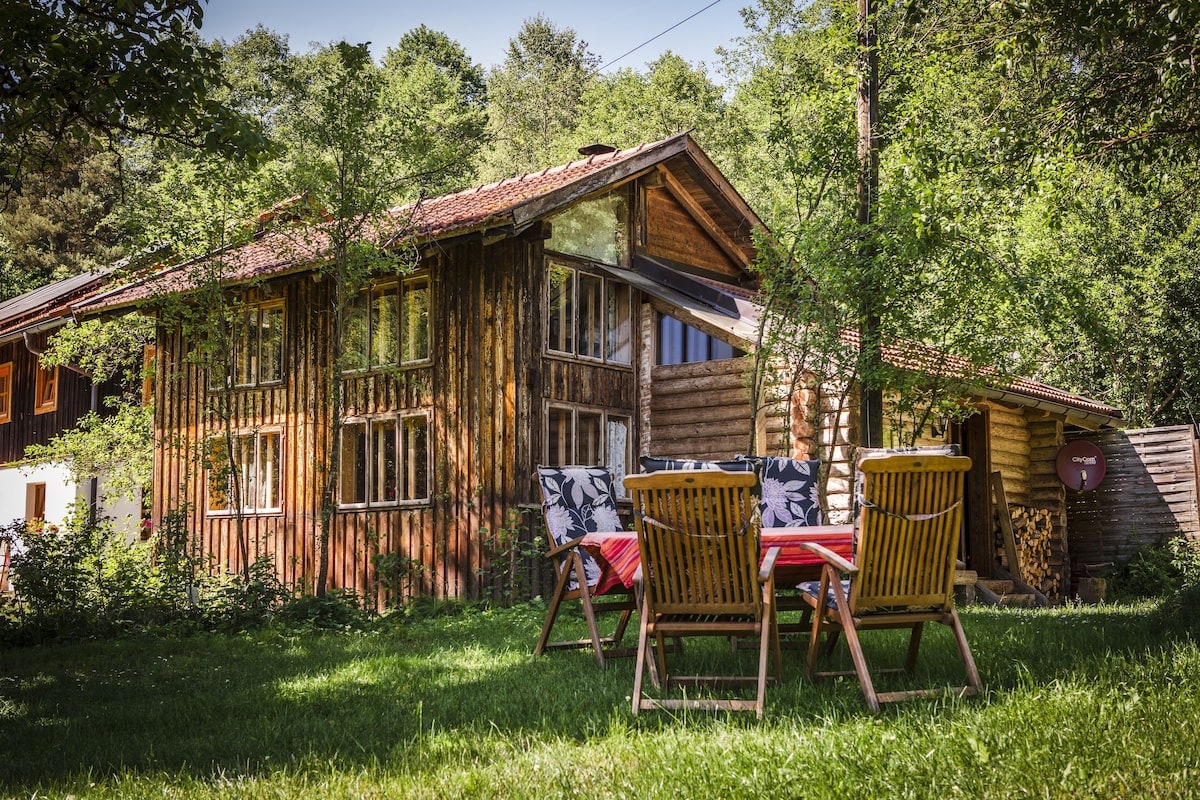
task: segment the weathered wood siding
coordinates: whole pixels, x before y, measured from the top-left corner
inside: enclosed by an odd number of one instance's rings
[[[715,274],[734,276],[741,275],[741,268],[730,259],[705,228],[700,225],[692,214],[665,188],[646,190],[646,200],[647,254],[673,262],[691,265]]]
[[[29,351],[21,339],[0,345],[0,364],[11,362],[11,418],[7,423],[0,423],[0,465],[23,459],[26,447],[32,444],[45,444],[54,436],[71,427],[90,409],[91,383],[86,377],[65,367],[58,368],[57,406],[55,410],[39,414],[33,413],[37,374],[37,356]],[[44,333],[34,336],[34,347],[44,347],[48,334]]]
[[[542,383],[541,298],[543,271],[540,239],[533,237],[484,246],[477,240],[450,247],[430,261],[433,321],[430,364],[345,378],[346,417],[410,409],[430,416],[431,501],[397,508],[338,511],[330,545],[330,586],[349,588],[384,602],[371,557],[392,552],[412,566],[406,591],[439,596],[477,597],[487,592],[488,541],[511,521],[508,512],[535,499],[530,474],[540,452],[541,398],[529,389]],[[306,276],[276,281],[272,293],[286,300],[284,382],[279,386],[209,393],[202,370],[182,359],[185,344],[178,332],[164,331],[159,351],[156,424],[159,452],[154,478],[155,520],[176,509],[185,509],[190,529],[199,533],[201,544],[224,568],[237,569],[241,563],[238,523],[235,517],[208,514],[202,455],[204,441],[223,424],[211,406],[230,400],[230,426],[235,430],[276,427],[283,431],[283,508],[280,513],[246,515],[243,531],[250,558],[269,553],[286,582],[310,588],[317,573],[320,503],[330,464],[331,428],[325,391],[330,362],[329,286]],[[612,397],[594,373],[557,365],[544,370],[549,387],[569,387],[568,394],[607,402]],[[619,389],[633,413],[633,378]],[[530,591],[546,591],[535,573]]]
[[[1067,509],[1072,567],[1076,575],[1095,574],[1101,564],[1123,564],[1144,548],[1181,536],[1193,541],[1200,540],[1200,520],[1197,509],[1197,440],[1192,426],[1175,426],[1137,430],[1069,433],[1066,440],[1084,439],[1098,445],[1107,460],[1106,476],[1100,486],[1090,491],[1067,493]]]

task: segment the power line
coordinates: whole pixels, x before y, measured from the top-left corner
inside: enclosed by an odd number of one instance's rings
[[[603,71],[618,62],[653,42],[683,24],[689,21],[700,14],[718,4],[722,0],[712,0],[714,1],[684,19],[672,25],[656,35],[617,57],[606,63],[589,73],[589,77]]]

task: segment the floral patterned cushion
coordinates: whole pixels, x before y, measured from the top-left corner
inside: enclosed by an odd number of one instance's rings
[[[782,457],[743,456],[742,461],[759,465],[760,501],[759,505],[763,528],[819,525],[823,522],[818,485],[819,460],[799,460]]]
[[[617,531],[622,529],[615,502],[613,479],[606,467],[553,467],[539,466],[537,472],[543,496],[543,507],[546,524],[555,543],[560,545],[591,532],[604,531]],[[585,548],[578,548],[582,557],[586,582],[593,587],[600,577],[601,568]],[[578,589],[578,581],[572,576],[567,589]]]
[[[639,460],[642,466],[643,471],[648,473],[664,470],[720,470],[734,472],[754,471],[754,464],[743,460],[715,461],[658,458],[647,456],[641,456]]]

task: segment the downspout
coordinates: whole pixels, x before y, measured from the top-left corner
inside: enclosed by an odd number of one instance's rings
[[[98,505],[99,494],[98,489],[98,475],[89,479],[87,494],[88,518],[89,525],[93,525],[97,522],[99,512]],[[39,332],[61,326],[60,322],[56,321],[52,324],[47,324],[31,327],[23,332],[24,343],[27,350],[35,356],[40,356],[44,351],[44,347],[40,347],[34,344],[33,335]],[[89,411],[93,413],[98,412],[99,400],[98,387],[90,372],[76,365],[66,364],[67,368],[87,378],[90,382],[89,405]]]

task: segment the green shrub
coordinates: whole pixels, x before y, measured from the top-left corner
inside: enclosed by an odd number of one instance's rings
[[[1181,584],[1181,575],[1172,544],[1147,547],[1113,572],[1108,581],[1109,598],[1120,601],[1125,601],[1148,598],[1166,598],[1176,594]]]
[[[365,628],[370,616],[364,611],[361,599],[351,590],[331,590],[323,596],[303,595],[291,598],[282,605],[274,616],[273,623],[294,627],[304,630],[359,630]]]

